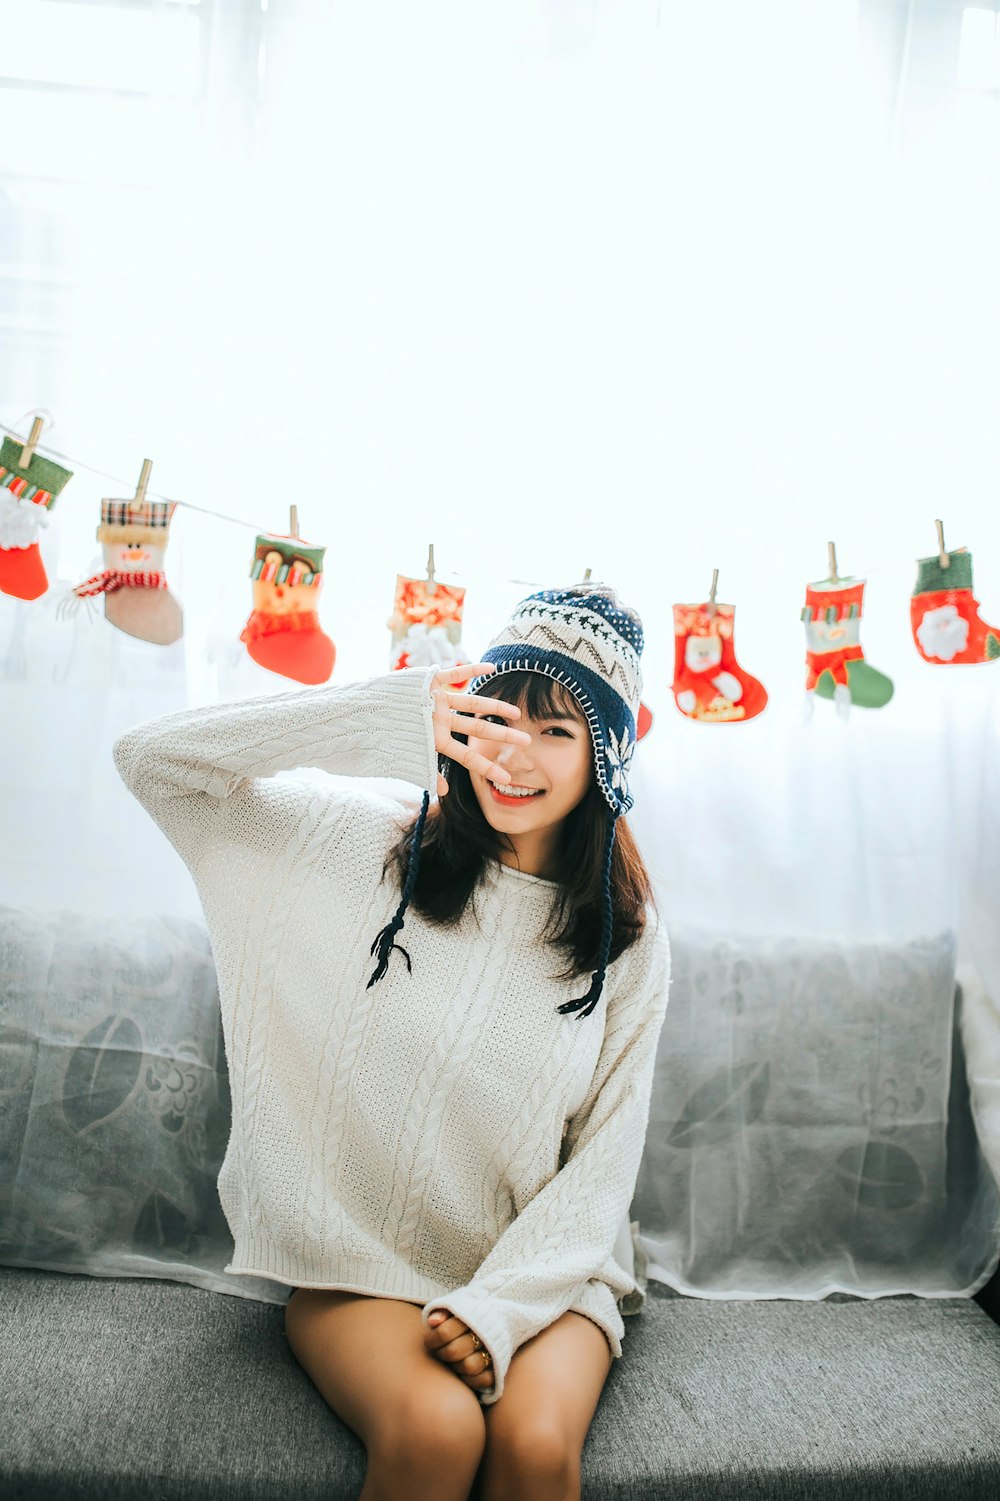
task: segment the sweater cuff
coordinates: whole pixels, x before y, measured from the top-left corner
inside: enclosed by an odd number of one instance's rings
[[[587,1317],[599,1327],[606,1336],[612,1354],[616,1359],[622,1356],[621,1338],[624,1333],[624,1326],[617,1300],[608,1284],[598,1279],[590,1279],[584,1286],[580,1294],[569,1310]]]
[[[392,774],[430,792],[432,799],[437,793],[438,760],[433,723],[434,701],[430,688],[432,680],[440,670],[437,666],[400,669],[377,680],[378,701],[384,716],[384,725],[381,732],[397,749],[399,764]]]
[[[426,1305],[421,1314],[423,1325],[428,1328],[429,1315],[438,1309],[449,1311],[477,1334],[491,1357],[494,1387],[477,1392],[482,1405],[491,1405],[501,1398],[505,1379],[513,1354],[509,1332],[502,1317],[498,1312],[495,1301],[482,1296],[465,1287],[458,1289],[444,1297]]]

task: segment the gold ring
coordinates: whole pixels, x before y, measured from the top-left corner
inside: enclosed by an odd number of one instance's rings
[[[483,1373],[491,1366],[491,1358],[488,1352],[484,1349],[478,1353],[482,1353],[484,1360]]]
[[[482,1349],[482,1343],[478,1335],[472,1332],[473,1344],[473,1353]]]

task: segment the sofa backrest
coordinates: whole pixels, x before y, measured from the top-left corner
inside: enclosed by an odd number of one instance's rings
[[[995,1243],[998,1194],[977,1150],[956,1041],[953,939],[948,933],[894,945],[838,945],[797,938],[737,940],[703,930],[671,930],[673,957],[670,1003],[660,1042],[648,1132],[633,1204],[652,1276],[683,1294],[750,1297],[965,1291],[985,1269]],[[215,1186],[230,1127],[230,1097],[214,963],[206,929],[196,921],[158,916],[99,919],[70,912],[44,914],[0,906],[0,1263],[96,1274],[166,1277],[278,1303],[289,1296],[285,1285],[223,1273],[233,1246]]]

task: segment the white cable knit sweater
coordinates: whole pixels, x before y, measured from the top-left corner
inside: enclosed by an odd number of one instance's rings
[[[492,1356],[496,1382],[479,1400],[498,1401],[511,1358],[522,1344],[570,1309],[584,1314],[604,1329],[614,1356],[621,1355],[621,1302],[636,1313],[644,1301],[621,1249],[647,1127],[655,1051],[667,1004],[670,960],[667,936],[650,907],[645,935],[610,966],[598,1008],[583,1020],[555,1009],[590,983],[550,978],[567,961],[540,939],[555,885],[495,862],[456,928],[433,925],[410,906],[399,938],[412,960],[392,951],[386,976],[369,990],[372,941],[399,905],[398,885],[381,871],[386,853],[415,808],[369,787],[274,779],[272,773],[313,766],[342,776],[401,778],[436,795],[437,766],[432,722],[431,667],[404,670],[345,686],[321,686],[174,713],[129,730],[113,746],[119,773],[191,869],[202,901],[216,962],[232,1099],[232,1130],[217,1186],[236,1247],[227,1272],[263,1276],[295,1286],[340,1288],[420,1303],[424,1319],[445,1306],[478,1333]]]

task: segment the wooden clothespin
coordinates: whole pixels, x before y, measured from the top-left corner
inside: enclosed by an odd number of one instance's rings
[[[836,553],[834,542],[830,541],[828,544],[828,582],[838,583],[838,579]]]
[[[138,486],[134,496],[129,503],[129,513],[142,509],[146,502],[146,495],[152,464],[152,460],[144,459]]]
[[[717,613],[716,598],[717,583],[719,570],[714,568],[708,604],[708,612],[709,616],[713,616]]]
[[[298,510],[297,505],[293,504],[290,507],[290,536],[294,539],[299,540],[298,517]]]
[[[934,522],[937,532],[939,551],[939,564],[942,569],[950,568],[950,557],[945,547],[943,528],[943,521],[939,519]]]
[[[436,594],[435,570],[434,557],[434,546],[432,542],[429,546],[427,565],[427,594],[432,597]]]
[[[41,416],[36,416],[33,421],[29,437],[26,443],[22,446],[19,467],[26,470],[29,466],[45,422]]]

